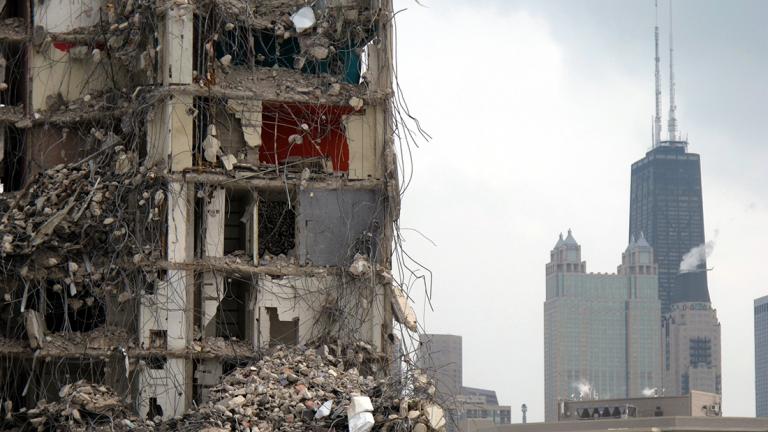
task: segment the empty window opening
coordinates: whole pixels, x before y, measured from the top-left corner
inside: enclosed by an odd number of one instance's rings
[[[299,320],[297,319],[289,321],[280,321],[278,312],[276,308],[266,308],[270,322],[270,337],[269,342],[270,346],[281,345],[296,346],[298,343]]]
[[[0,46],[0,82],[6,84],[7,88],[0,93],[0,103],[3,106],[23,106],[26,98],[26,82],[25,78],[26,64],[26,52],[21,44],[12,44],[2,43]]]
[[[245,281],[234,279],[227,279],[225,285],[224,292],[220,303],[217,309],[216,319],[216,333],[217,337],[234,338],[244,341],[246,332],[246,314],[247,296],[249,284]]]
[[[266,253],[276,256],[283,254],[288,255],[294,250],[295,244],[295,234],[296,214],[291,204],[290,206],[285,194],[280,193],[266,194],[259,194],[258,221],[258,238],[259,242],[258,247],[259,257],[261,257]]]
[[[299,172],[304,168],[323,167],[324,171],[349,172],[349,146],[343,124],[343,117],[354,111],[352,107],[294,103],[290,104],[274,103],[263,103],[261,143],[259,158],[262,163],[276,165],[283,165],[285,169],[294,169]],[[313,161],[315,165],[306,165]]]
[[[21,189],[24,183],[25,165],[25,160],[24,131],[13,127],[9,126],[7,127],[0,127],[0,132],[2,139],[0,142],[2,149],[2,191],[5,192],[17,191]]]
[[[73,296],[69,294],[69,287],[59,284],[51,283],[46,292],[45,319],[47,328],[53,332],[88,332],[104,325],[106,319],[104,302],[86,290],[79,291]]]
[[[15,1],[11,0],[2,2],[2,6],[0,9],[0,18],[24,18],[26,15],[25,2],[21,1]]]
[[[248,230],[252,225],[253,202],[252,194],[246,190],[239,190],[237,191],[227,191],[225,210],[224,243],[224,254],[227,255],[241,252],[246,255],[247,248],[251,241],[249,233],[253,230]]]
[[[208,135],[208,126],[211,121],[210,108],[212,103],[210,98],[200,97],[193,97],[193,110],[195,114],[193,118],[193,166],[201,166],[205,165],[203,149],[203,142]]]
[[[149,349],[166,350],[167,348],[167,331],[165,330],[151,329],[149,332],[150,340]]]
[[[154,419],[156,417],[163,417],[163,411],[162,406],[157,403],[157,398],[153,397],[149,397],[149,407],[147,413],[147,419],[150,420]]]
[[[227,375],[235,369],[245,367],[249,365],[249,361],[245,360],[222,360],[222,376]]]
[[[167,362],[167,358],[164,356],[155,355],[151,355],[146,358],[145,362],[148,368],[154,370],[163,370]]]
[[[373,28],[365,29],[358,27],[345,43],[331,46],[319,46],[327,51],[325,58],[319,58],[312,54],[318,47],[310,42],[304,47],[298,37],[278,38],[273,31],[252,30],[245,26],[235,26],[229,30],[223,29],[216,41],[215,50],[215,57],[219,60],[228,54],[230,57],[229,66],[244,66],[275,67],[298,70],[306,74],[329,74],[340,77],[344,83],[355,84],[360,83],[365,61],[366,49],[373,36]]]

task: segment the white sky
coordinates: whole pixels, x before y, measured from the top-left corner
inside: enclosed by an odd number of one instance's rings
[[[434,272],[434,313],[425,307],[423,296],[417,296],[420,318],[428,332],[462,334],[464,349],[464,385],[496,389],[501,403],[513,406],[513,421],[520,421],[519,405],[527,403],[531,422],[543,420],[543,335],[544,267],[559,232],[573,228],[590,272],[614,272],[627,242],[630,164],[643,156],[651,141],[650,123],[653,112],[653,3],[649,0],[524,0],[494,1],[422,0],[423,8],[412,0],[398,0],[398,39],[399,81],[412,111],[434,139],[414,152],[414,180],[403,201],[401,227],[418,230],[435,242],[434,246],[414,231],[403,230],[406,250]],[[761,274],[768,236],[765,227],[768,216],[768,154],[766,120],[768,116],[768,30],[761,19],[768,15],[768,2],[742,1],[681,0],[675,2],[675,28],[678,119],[682,131],[690,136],[689,151],[702,154],[706,238],[717,242],[710,260],[710,293],[722,324],[724,412],[730,416],[754,416],[753,298],[768,294],[768,284]],[[666,117],[667,58],[663,58],[664,112]],[[662,13],[662,38],[666,38],[666,13]]]

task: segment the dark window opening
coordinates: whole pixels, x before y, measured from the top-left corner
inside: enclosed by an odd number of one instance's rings
[[[217,337],[234,338],[244,341],[246,333],[246,315],[247,295],[249,286],[247,282],[234,279],[227,279],[225,283],[225,287],[222,299],[217,309],[216,333]]]
[[[281,321],[276,308],[266,308],[270,322],[270,346],[283,345],[294,346],[298,344],[298,339],[299,320]]]
[[[166,350],[167,348],[167,331],[165,330],[152,329],[149,331],[150,335],[150,340],[149,349]]]
[[[7,18],[24,18],[26,14],[25,6],[25,2],[16,0],[18,1],[7,1],[3,3],[3,7],[0,11],[0,18],[4,19]]]
[[[248,245],[251,244],[250,233],[248,228],[252,226],[253,197],[250,191],[227,191],[225,207],[224,246],[224,254],[227,255],[240,251],[248,256]]]
[[[167,362],[167,358],[163,356],[153,355],[146,358],[145,362],[148,367],[153,370],[163,370]]]
[[[23,106],[26,98],[26,82],[25,78],[26,64],[26,52],[22,44],[0,44],[0,54],[3,60],[0,64],[0,82],[7,84],[7,89],[0,93],[0,103],[6,106]]]
[[[45,320],[47,328],[53,332],[86,332],[91,331],[104,325],[106,321],[105,305],[103,301],[86,290],[79,290],[73,297],[69,292],[69,287],[64,284],[56,285],[50,282],[50,286],[46,291]]]
[[[295,234],[296,214],[292,205],[289,204],[285,195],[281,193],[274,194],[259,194],[258,221],[258,238],[259,242],[258,247],[259,257],[261,257],[266,253],[277,256],[282,254],[287,255],[291,253],[295,246]]]
[[[2,146],[2,192],[19,191],[22,187],[24,182],[25,166],[26,157],[25,159],[24,131],[11,126],[0,128],[3,138],[1,142]]]
[[[222,363],[222,376],[228,375],[229,373],[238,368],[246,367],[249,363],[249,361],[243,360],[223,360]]]
[[[156,417],[163,417],[163,410],[161,406],[157,402],[157,398],[153,397],[149,397],[149,406],[147,414],[147,419],[150,420],[154,419]]]
[[[203,97],[193,97],[193,110],[195,114],[193,118],[193,166],[200,166],[204,165],[203,150],[203,142],[208,134],[208,126],[211,122],[211,99]]]

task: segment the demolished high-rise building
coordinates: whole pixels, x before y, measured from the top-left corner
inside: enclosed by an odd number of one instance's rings
[[[389,0],[330,0],[308,6],[304,0],[167,0],[102,0],[27,2],[5,1],[0,32],[0,145],[2,158],[0,316],[0,399],[19,409],[54,396],[62,385],[82,378],[112,386],[143,417],[174,417],[204,400],[223,372],[257,356],[260,349],[275,344],[300,344],[323,338],[364,343],[385,357],[391,349],[393,318],[415,329],[412,311],[390,275],[393,233],[399,213],[399,189],[394,141],[392,4]]]

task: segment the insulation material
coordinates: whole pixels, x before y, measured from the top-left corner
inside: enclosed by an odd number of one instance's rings
[[[379,241],[379,227],[383,224],[384,206],[380,193],[370,190],[324,190],[308,188],[299,192],[299,212],[297,217],[299,262],[303,264],[311,264],[323,266],[340,265],[351,262],[357,253],[366,256],[376,255]]]

